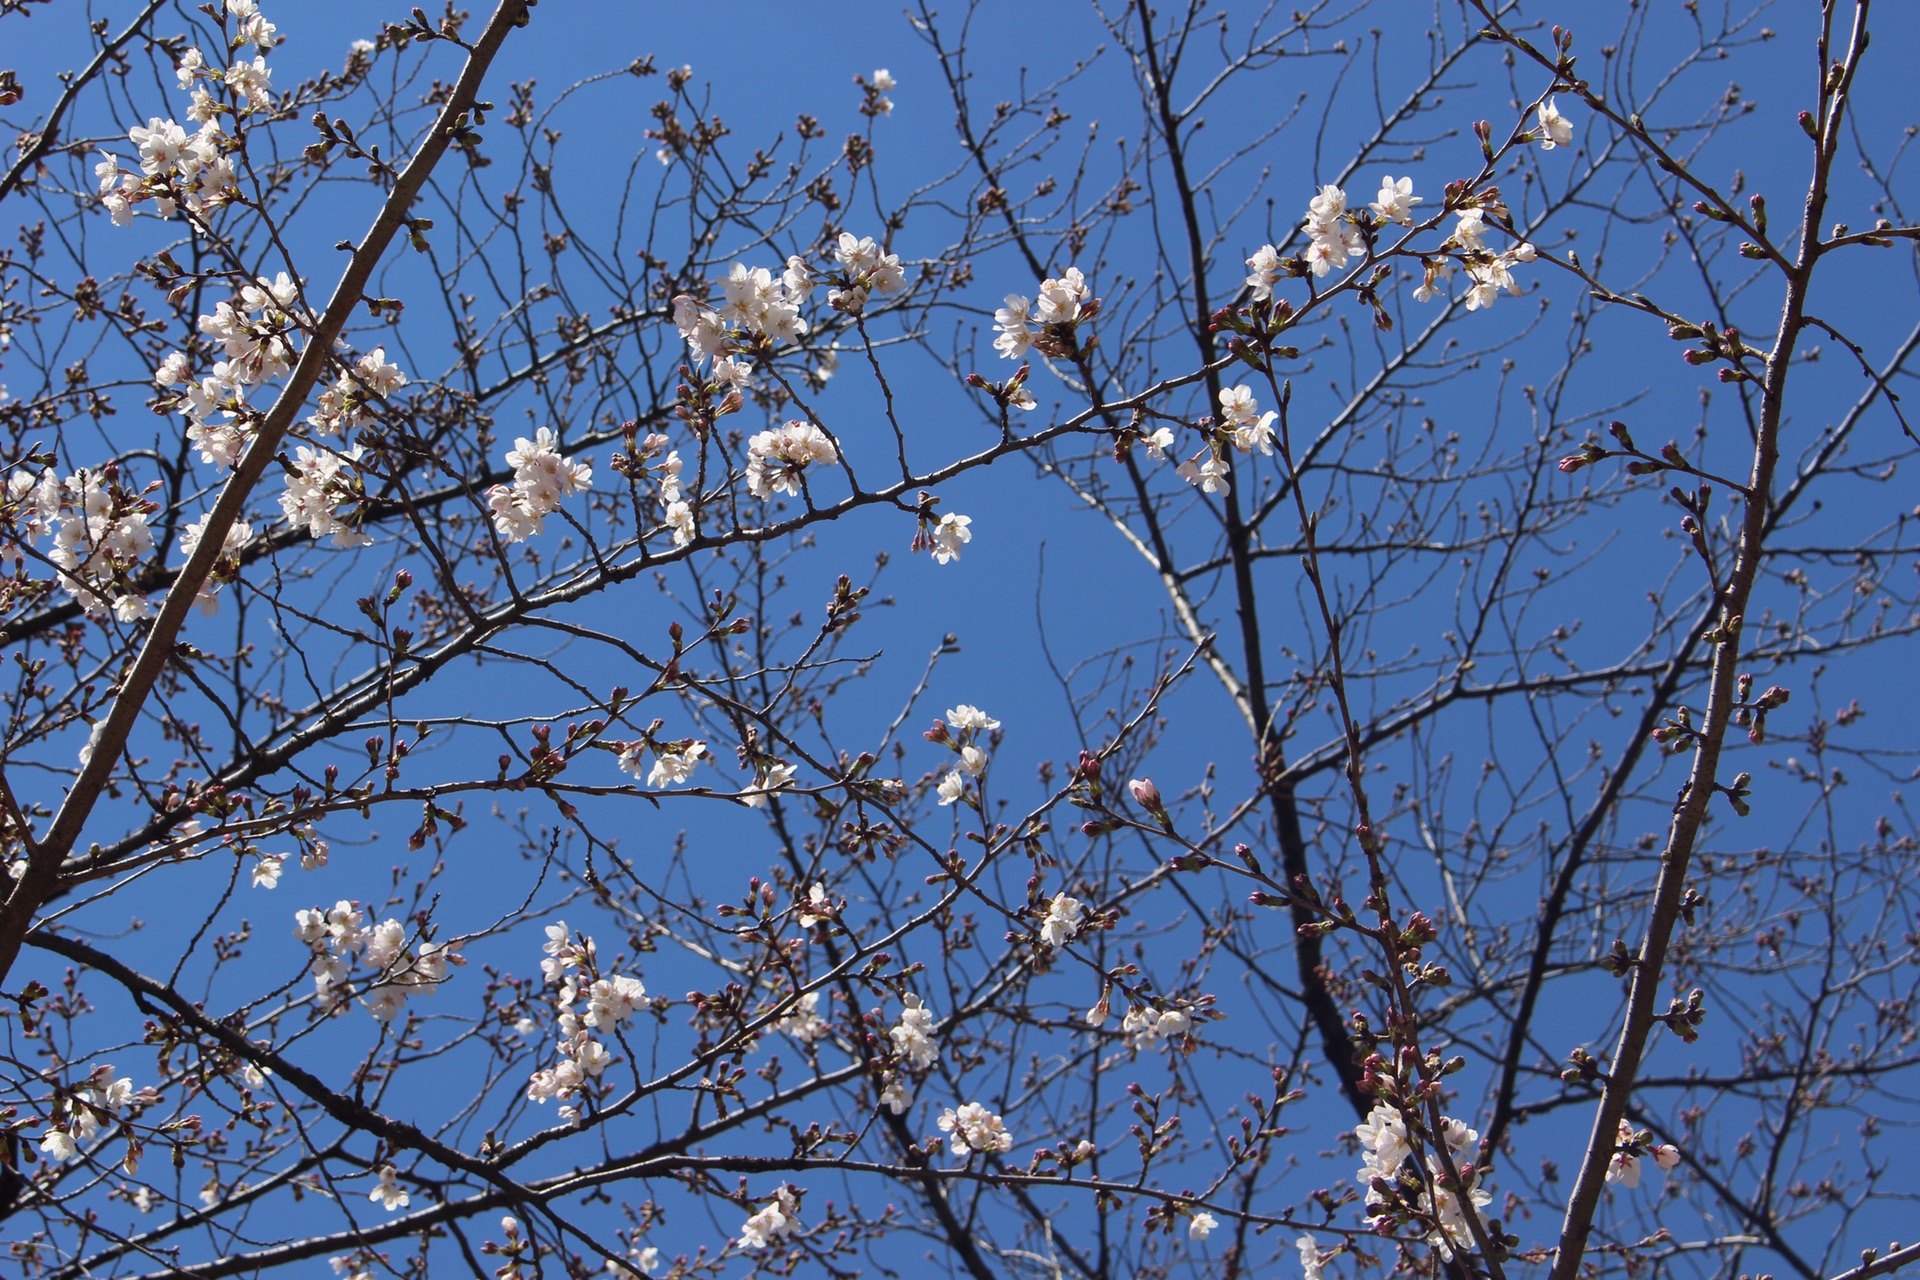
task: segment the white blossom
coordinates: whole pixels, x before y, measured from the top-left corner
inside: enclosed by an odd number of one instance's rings
[[[1414,206],[1423,203],[1423,198],[1412,195],[1412,177],[1402,177],[1396,180],[1390,176],[1383,176],[1379,194],[1368,207],[1381,222],[1412,226],[1414,221],[1411,211]]]
[[[1573,125],[1558,109],[1554,98],[1550,97],[1539,105],[1538,116],[1541,146],[1543,150],[1551,150],[1558,146],[1571,146],[1573,142]]]
[[[1279,281],[1282,271],[1282,260],[1276,247],[1267,243],[1245,262],[1252,269],[1245,282],[1251,292],[1251,298],[1255,301],[1265,301],[1271,298],[1273,286]]]
[[[740,1249],[755,1250],[765,1248],[779,1237],[792,1233],[799,1225],[797,1219],[798,1207],[796,1199],[788,1187],[783,1186],[777,1190],[774,1201],[750,1216],[743,1226],[738,1242]]]
[[[974,1152],[1004,1153],[1012,1147],[1012,1136],[1006,1131],[1002,1118],[974,1101],[956,1108],[945,1109],[938,1120],[939,1129],[950,1134],[949,1145],[952,1155],[963,1158]]]
[[[1041,939],[1047,946],[1057,949],[1064,947],[1078,932],[1084,916],[1084,906],[1080,901],[1061,892],[1052,899],[1042,923],[1040,933]]]
[[[834,911],[833,904],[823,884],[817,882],[811,886],[807,897],[800,904],[798,915],[798,923],[802,929],[812,929],[817,925],[832,919]]]
[[[971,517],[947,513],[942,516],[932,535],[932,556],[936,563],[943,565],[960,558],[960,548],[971,541],[972,535],[970,529]]]
[[[926,1008],[918,994],[908,993],[903,998],[904,1007],[899,1023],[888,1032],[895,1051],[911,1070],[924,1071],[931,1067],[937,1058],[939,1050],[933,1035],[935,1020],[932,1011]]]
[[[796,496],[800,493],[801,475],[813,463],[832,463],[838,460],[838,452],[831,440],[821,428],[809,422],[789,421],[779,428],[758,433],[749,440],[747,475],[749,493],[764,500],[776,492]]]
[[[378,1184],[368,1193],[368,1199],[381,1205],[386,1211],[392,1212],[410,1205],[410,1196],[398,1185],[396,1169],[391,1165],[382,1165],[378,1171]]]

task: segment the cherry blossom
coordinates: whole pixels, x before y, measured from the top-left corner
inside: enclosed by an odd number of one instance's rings
[[[743,790],[739,795],[739,799],[748,806],[758,808],[765,806],[771,793],[789,787],[797,774],[797,767],[784,763],[777,763],[769,765],[764,776],[756,786]]]
[[[817,991],[807,991],[794,999],[787,1013],[773,1024],[773,1030],[783,1033],[804,1044],[809,1044],[824,1038],[831,1033],[831,1025],[817,1012],[821,994]]]
[[[1363,242],[1358,229],[1346,217],[1346,193],[1336,185],[1325,185],[1310,202],[1308,213],[1302,227],[1311,238],[1304,256],[1309,268],[1316,277],[1323,277],[1333,270],[1345,268],[1350,258],[1364,253]]]
[[[360,499],[363,484],[356,466],[365,450],[357,444],[348,452],[298,446],[279,501],[284,517],[294,528],[306,528],[312,538],[331,536],[334,547],[345,548],[370,545],[373,540],[353,526],[341,513]]]
[[[1245,261],[1252,270],[1245,280],[1253,301],[1266,301],[1271,298],[1273,286],[1280,280],[1283,269],[1283,260],[1274,245],[1264,245]]]
[[[1136,1047],[1148,1048],[1176,1041],[1190,1031],[1192,1024],[1191,1014],[1177,1009],[1158,1012],[1143,1006],[1137,1006],[1129,1010],[1122,1021],[1122,1031],[1128,1035]]]
[[[1543,150],[1551,150],[1557,147],[1573,145],[1573,125],[1558,109],[1554,97],[1549,97],[1539,105],[1538,112],[1540,143]]]
[[[768,1246],[777,1238],[791,1233],[798,1228],[798,1203],[790,1188],[783,1186],[776,1191],[774,1200],[750,1216],[743,1226],[738,1242],[739,1247],[746,1250],[758,1250]]]
[[[709,757],[707,743],[695,740],[687,740],[679,743],[654,743],[651,747],[654,759],[645,779],[647,787],[658,789],[685,782],[691,778],[699,760]],[[636,742],[627,746],[620,754],[619,763],[622,770],[639,777],[649,743]]]
[[[943,565],[960,558],[960,548],[973,539],[970,529],[971,517],[949,513],[943,515],[932,534],[932,555],[935,563]]]
[[[950,1134],[949,1149],[954,1156],[964,1158],[975,1152],[1006,1152],[1012,1147],[1012,1137],[1006,1130],[1001,1117],[990,1112],[978,1102],[967,1102],[956,1109],[950,1108],[944,1110],[938,1120],[939,1129]]]
[[[1030,345],[1031,333],[1027,319],[1030,300],[1022,295],[1007,294],[1002,306],[996,310],[994,317],[997,333],[993,346],[1005,358],[1019,358],[1025,355]]]
[[[1389,176],[1383,176],[1380,190],[1376,199],[1368,207],[1381,223],[1412,226],[1414,221],[1411,211],[1413,207],[1423,203],[1423,198],[1412,195],[1412,177],[1402,177],[1397,180]]]
[[[1041,940],[1048,946],[1055,949],[1063,948],[1078,932],[1084,916],[1084,907],[1080,901],[1061,891],[1050,902],[1040,930]]]
[[[384,1165],[379,1168],[377,1185],[368,1193],[368,1199],[378,1204],[389,1213],[410,1205],[410,1198],[407,1192],[398,1185],[397,1172],[392,1165]]]
[[[1216,456],[1209,450],[1202,458],[1185,462],[1176,468],[1176,475],[1207,494],[1224,494],[1230,490],[1230,484],[1227,478],[1228,467],[1224,460]]]
[[[990,732],[1001,728],[1001,722],[991,718],[972,704],[960,704],[947,710],[945,719],[948,726],[957,732],[966,733]]]
[[[1296,1238],[1295,1245],[1302,1266],[1304,1280],[1323,1280],[1323,1264],[1320,1252],[1311,1235],[1303,1234]]]
[[[545,516],[559,509],[561,499],[586,491],[592,485],[592,468],[585,463],[570,461],[560,454],[557,435],[548,427],[540,427],[533,438],[518,437],[515,448],[504,457],[515,473],[512,486],[494,485],[487,494],[497,533],[508,542],[521,542],[541,531]]]
[[[837,462],[839,455],[833,442],[820,427],[805,421],[788,421],[781,428],[759,432],[749,440],[747,476],[749,493],[764,500],[776,492],[798,497],[804,471],[812,464]]]
[[[802,929],[810,929],[821,923],[831,920],[834,913],[834,908],[823,883],[816,882],[811,887],[807,897],[802,903],[798,912],[798,923]]]
[[[933,1035],[935,1020],[932,1011],[926,1008],[918,995],[910,992],[903,997],[904,1006],[899,1023],[890,1030],[889,1035],[896,1052],[910,1069],[920,1072],[929,1069],[938,1057],[939,1049]]]
[[[1188,1222],[1188,1238],[1198,1241],[1205,1241],[1219,1225],[1218,1220],[1209,1212],[1201,1211],[1193,1215]]]

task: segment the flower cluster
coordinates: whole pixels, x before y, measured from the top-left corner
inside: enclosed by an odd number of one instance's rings
[[[941,518],[930,534],[932,556],[936,563],[943,565],[960,558],[960,548],[972,540],[971,517],[946,512]]]
[[[990,1112],[981,1104],[970,1102],[944,1110],[938,1120],[939,1128],[950,1135],[948,1143],[951,1154],[964,1159],[974,1152],[1003,1153],[1011,1149],[1012,1138],[1000,1116]]]
[[[1619,1124],[1617,1148],[1610,1161],[1605,1175],[1606,1181],[1619,1183],[1626,1188],[1638,1187],[1641,1174],[1641,1155],[1650,1155],[1663,1172],[1671,1170],[1679,1164],[1681,1157],[1680,1149],[1670,1144],[1651,1145],[1647,1140],[1647,1135],[1636,1133],[1630,1124],[1623,1120]]]
[[[1465,1197],[1459,1184],[1451,1183],[1439,1158],[1430,1152],[1425,1158],[1426,1178],[1411,1208],[1412,1214],[1429,1223],[1428,1242],[1450,1261],[1456,1248],[1471,1245],[1474,1231],[1468,1216],[1492,1202],[1491,1192],[1479,1183],[1480,1171],[1473,1163],[1479,1153],[1479,1133],[1461,1121],[1443,1117],[1444,1132],[1441,1136],[1464,1185]],[[1401,1167],[1413,1153],[1413,1144],[1402,1112],[1392,1103],[1376,1102],[1367,1119],[1353,1131],[1361,1146],[1363,1163],[1355,1179],[1365,1191],[1367,1208],[1376,1219],[1390,1219],[1406,1209],[1398,1184]]]
[[[903,998],[904,1007],[899,1022],[888,1032],[897,1058],[895,1067],[886,1074],[880,1100],[895,1115],[904,1114],[911,1102],[906,1079],[907,1072],[923,1072],[931,1068],[938,1057],[939,1047],[934,1035],[935,1017],[917,994],[909,992]]]
[[[711,757],[707,745],[704,741],[688,739],[677,742],[642,740],[627,744],[619,754],[619,766],[625,772],[639,778],[649,748],[653,754],[653,763],[647,770],[645,780],[649,788],[658,789],[689,781],[699,760]]]
[[[408,379],[398,366],[388,361],[383,347],[376,347],[372,352],[361,357],[340,373],[332,387],[321,394],[315,413],[308,417],[306,424],[321,436],[336,437],[361,425],[370,419],[369,405],[372,399],[384,399],[407,384]]]
[[[1184,1010],[1174,1009],[1158,1012],[1149,1007],[1136,1005],[1122,1019],[1122,1029],[1135,1047],[1148,1048],[1176,1042],[1190,1031],[1193,1024],[1192,1016]]]
[[[222,552],[213,569],[198,591],[195,604],[203,615],[212,616],[219,612],[218,593],[221,585],[238,577],[238,556],[252,541],[254,534],[253,526],[245,520],[235,520],[229,527],[223,540]],[[211,513],[206,513],[200,520],[189,523],[179,534],[178,542],[181,554],[191,557],[203,539],[206,523]]]
[[[651,469],[658,473],[658,501],[663,509],[664,522],[672,532],[673,544],[677,547],[688,545],[697,534],[697,525],[692,505],[687,501],[680,480],[684,465],[678,451],[669,449],[670,441],[666,436],[650,432],[642,444],[643,456],[652,457],[665,450],[665,457]],[[748,373],[747,365],[727,356],[715,362],[716,373],[724,367],[730,372],[738,369],[743,377]]]
[[[997,334],[993,345],[1003,358],[1021,358],[1031,347],[1048,356],[1071,356],[1078,348],[1074,332],[1079,324],[1097,314],[1100,300],[1092,298],[1085,277],[1078,268],[1070,265],[1060,277],[1043,280],[1033,300],[1011,293],[994,315]]]
[[[1275,411],[1261,412],[1253,390],[1244,384],[1220,391],[1221,421],[1216,429],[1202,421],[1206,442],[1200,451],[1176,467],[1176,475],[1207,494],[1225,494],[1231,489],[1227,453],[1229,449],[1245,454],[1259,453],[1273,455],[1273,422],[1279,417]],[[1175,440],[1170,429],[1162,427],[1143,439],[1150,456],[1163,459]]]
[[[131,576],[155,545],[147,520],[155,505],[122,482],[116,466],[98,471],[82,468],[63,480],[49,469],[35,476],[23,468],[10,476],[5,494],[5,526],[29,540],[51,536],[54,544],[47,556],[60,569],[58,580],[63,591],[93,616],[104,614],[110,599],[113,616],[126,623],[148,616],[152,609],[144,593],[135,589]]]
[[[129,131],[129,140],[139,149],[138,174],[120,169],[120,158],[105,152],[95,169],[98,195],[117,226],[130,224],[135,204],[152,199],[157,215],[169,219],[183,206],[196,216],[211,211],[238,195],[237,177],[230,158],[241,143],[222,128],[222,117],[231,116],[235,122],[275,106],[266,54],[277,42],[276,26],[261,14],[256,0],[224,0],[215,16],[227,27],[225,47],[236,52],[228,69],[209,66],[201,49],[189,46],[180,56],[175,68],[179,90],[191,93],[187,118],[200,126],[191,137],[174,119],[155,117]],[[251,58],[240,55],[250,45],[255,50]]]
[[[850,315],[862,314],[872,293],[892,294],[905,288],[905,274],[897,255],[884,250],[870,237],[856,237],[850,233],[841,233],[832,249],[832,257],[841,271],[835,274],[836,286],[828,293],[828,306]],[[791,273],[794,261],[790,259],[788,268]]]
[[[786,1035],[803,1044],[811,1044],[831,1034],[831,1026],[819,1012],[820,992],[806,991],[793,998],[786,1013],[772,1024],[772,1030]]]
[[[811,329],[801,311],[820,282],[829,283],[828,306],[850,315],[861,315],[872,293],[892,294],[903,289],[907,280],[898,256],[881,248],[873,239],[842,232],[830,248],[834,267],[817,280],[806,258],[792,254],[777,276],[772,268],[736,263],[718,283],[723,300],[718,307],[709,306],[704,298],[687,292],[674,296],[672,318],[696,366],[711,357],[724,359],[766,343],[777,345],[795,343]],[[743,385],[744,378],[735,378],[734,386]]]
[[[390,1022],[401,1012],[411,994],[434,995],[449,976],[449,965],[465,964],[453,944],[421,941],[411,957],[406,952],[406,929],[399,920],[389,918],[368,929],[365,913],[348,900],[339,900],[332,909],[304,909],[296,912],[294,935],[309,947],[317,1002],[338,1011],[347,997],[346,986],[356,955],[377,976],[363,986],[363,1002],[377,1021]]]
[[[1045,945],[1056,950],[1062,948],[1077,935],[1084,918],[1084,905],[1078,900],[1062,892],[1056,894],[1049,904],[1041,925],[1040,938]]]
[[[917,994],[909,992],[903,998],[904,1007],[899,1022],[889,1033],[895,1052],[909,1070],[924,1071],[930,1068],[938,1057],[939,1049],[934,1037],[935,1017]]]
[[[748,463],[746,473],[749,491],[755,497],[765,499],[776,493],[799,496],[804,471],[814,463],[830,464],[838,461],[839,455],[833,442],[822,428],[810,422],[792,420],[778,428],[757,433],[748,441]]]
[[[1332,271],[1345,268],[1350,259],[1365,256],[1365,247],[1363,235],[1346,212],[1346,192],[1336,185],[1327,184],[1311,200],[1302,228],[1310,239],[1303,258],[1314,276],[1321,279]]]
[[[945,721],[937,720],[925,736],[929,741],[946,746],[958,755],[957,767],[947,773],[937,785],[938,802],[942,807],[955,803],[965,795],[967,780],[980,778],[986,770],[989,760],[988,754],[978,743],[982,735],[998,730],[1001,724],[970,704],[963,704],[948,710]]]
[[[783,1185],[776,1191],[774,1200],[750,1216],[743,1226],[737,1245],[744,1250],[758,1250],[766,1247],[779,1237],[792,1233],[800,1226],[798,1220],[799,1202],[792,1188]]]
[[[738,798],[749,807],[757,808],[764,807],[772,793],[790,787],[797,774],[797,767],[788,763],[775,761],[766,764],[764,773],[754,785],[741,791]]]
[[[547,926],[542,971],[547,982],[558,987],[554,1000],[557,1018],[558,1056],[554,1066],[532,1072],[524,1096],[538,1104],[559,1098],[563,1103],[577,1095],[589,1081],[600,1077],[613,1060],[611,1052],[591,1033],[613,1034],[648,1003],[645,986],[638,978],[617,974],[603,976],[598,972],[596,946],[586,935],[576,940],[564,921]],[[560,1109],[561,1118],[572,1119],[579,1115],[577,1106],[569,1104]]]
[[[1490,307],[1502,291],[1517,295],[1521,292],[1511,273],[1513,265],[1536,261],[1537,253],[1533,245],[1522,241],[1510,249],[1495,253],[1487,248],[1483,239],[1488,231],[1483,208],[1475,207],[1459,210],[1457,223],[1446,244],[1462,253],[1470,283],[1464,299],[1466,310],[1473,311]],[[1433,295],[1433,283],[1447,274],[1447,262],[1442,259],[1427,264],[1427,278],[1415,292],[1416,301],[1428,301]]]
[[[488,492],[488,502],[496,532],[508,542],[519,543],[541,532],[545,517],[559,508],[562,499],[585,491],[592,485],[592,467],[586,463],[571,461],[560,455],[558,438],[550,428],[540,427],[533,438],[517,437],[515,449],[506,453],[505,460],[515,471],[512,485],[495,485]]]
[[[151,1105],[158,1097],[152,1090],[135,1091],[130,1078],[114,1076],[112,1065],[97,1065],[75,1090],[60,1095],[56,1101],[47,1131],[40,1140],[39,1150],[54,1162],[67,1162],[79,1157],[81,1144],[90,1141],[105,1123],[117,1120],[123,1107]],[[132,1173],[132,1163],[137,1157],[130,1153],[127,1158],[127,1172]]]
[[[364,454],[364,447],[356,444],[347,452],[301,445],[296,448],[279,502],[285,519],[295,528],[305,528],[314,539],[329,535],[335,547],[346,548],[369,545],[374,540],[359,529],[357,511],[365,496],[365,482],[357,464]]]

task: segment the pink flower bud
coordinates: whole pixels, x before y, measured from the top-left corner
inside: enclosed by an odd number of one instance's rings
[[[1129,791],[1135,801],[1151,812],[1157,812],[1163,808],[1162,798],[1155,784],[1149,778],[1133,779],[1128,784]]]

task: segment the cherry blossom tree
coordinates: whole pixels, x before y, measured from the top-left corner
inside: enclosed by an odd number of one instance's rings
[[[0,252],[0,626],[12,675],[0,776],[0,1014],[6,1022],[0,1194],[22,1276],[445,1275],[893,1274],[916,1264],[974,1277],[1699,1275],[1871,1280],[1920,1257],[1911,1239],[1920,903],[1911,812],[1916,514],[1901,474],[1919,440],[1901,408],[1920,332],[1903,47],[1916,15],[1852,0],[1774,10],[1508,0],[1344,6],[910,10],[889,42],[833,38],[852,89],[816,104],[785,83],[732,110],[744,69],[566,34],[564,89],[542,89],[535,50],[577,16],[509,0],[486,15],[398,9],[362,32],[244,0],[145,1],[58,42],[61,5],[0,4],[0,32],[45,54],[0,71],[0,108],[18,136],[0,179],[13,244]],[[1012,57],[1016,18],[1054,28]]]

